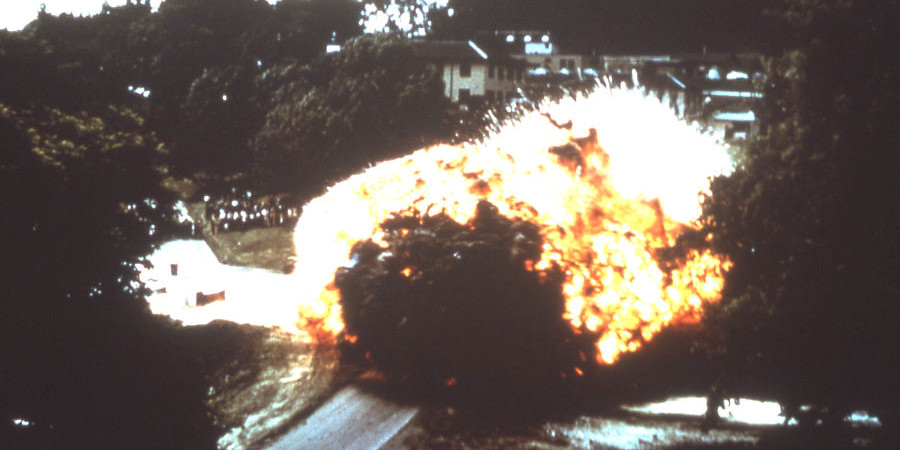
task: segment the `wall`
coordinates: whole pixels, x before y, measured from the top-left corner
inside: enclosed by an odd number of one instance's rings
[[[517,87],[519,82],[523,81],[525,69],[520,67],[518,68],[508,65],[500,64],[496,64],[493,78],[490,75],[490,69],[488,69],[488,75],[485,82],[485,92],[491,91],[494,92],[495,97],[488,96],[488,100],[503,101],[507,101],[508,99],[518,95]],[[504,76],[501,81],[500,71],[504,71]],[[518,78],[516,73],[518,69]]]
[[[444,84],[444,94],[453,102],[459,102],[459,89],[469,89],[472,96],[483,96],[485,91],[485,81],[487,78],[487,63],[471,63],[471,73],[469,77],[462,77],[460,74],[461,63],[450,63],[444,64],[442,77]]]
[[[569,66],[571,75],[576,75],[579,70],[585,68],[583,55],[577,54],[551,54],[545,55],[533,54],[531,55],[515,55],[517,59],[523,60],[536,67],[546,67],[552,73],[559,73],[561,66],[561,61],[571,61]]]

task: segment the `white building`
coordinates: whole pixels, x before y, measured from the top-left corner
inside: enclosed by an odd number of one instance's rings
[[[415,44],[416,56],[435,64],[441,73],[444,86],[444,95],[453,102],[468,105],[484,102],[505,102],[518,96],[518,86],[523,80],[527,64],[521,61],[498,55],[492,56],[472,41],[422,41]]]
[[[529,75],[535,76],[554,75],[582,77],[587,69],[587,58],[580,54],[570,53],[561,53],[560,49],[552,42],[551,35],[548,31],[502,31],[495,31],[487,38],[494,45],[503,46],[511,57],[526,62],[530,68]]]

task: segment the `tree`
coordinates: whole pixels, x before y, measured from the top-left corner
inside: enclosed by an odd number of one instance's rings
[[[435,69],[414,57],[411,43],[397,37],[368,35],[357,38],[345,44],[340,52],[320,58],[306,68],[291,65],[272,68],[261,76],[262,81],[277,86],[275,99],[254,142],[256,173],[283,185],[297,187],[298,181],[309,194],[318,191],[324,184],[358,170],[368,163],[400,155],[449,135],[447,110],[449,105],[442,92],[441,81]],[[283,82],[277,81],[286,77],[292,80]]]
[[[419,0],[367,0],[362,12],[360,22],[369,32],[381,32],[394,33],[409,36],[419,36],[427,34],[431,28],[431,24],[429,20],[429,14],[433,9],[435,1]]]
[[[11,282],[3,284],[8,294],[3,301],[40,294],[50,299],[84,296],[101,289],[123,289],[133,277],[133,270],[126,264],[149,251],[151,234],[164,231],[171,196],[160,188],[156,166],[159,162],[161,146],[152,134],[145,133],[140,116],[128,109],[112,106],[102,115],[94,116],[81,112],[72,113],[55,107],[40,105],[17,109],[0,102],[0,118],[3,130],[3,210],[16,213],[4,214],[4,273]]]
[[[92,17],[54,16],[43,11],[23,34],[6,33],[1,39],[7,50],[0,57],[6,63],[0,70],[0,78],[9,71],[20,75],[3,86],[7,101],[52,99],[53,104],[70,107],[95,105],[100,111],[110,102],[147,110],[150,125],[170,148],[169,159],[175,169],[185,172],[204,170],[213,174],[230,174],[246,167],[250,159],[249,138],[258,131],[265,109],[259,107],[261,96],[255,89],[254,78],[267,67],[279,64],[308,62],[323,53],[325,46],[333,37],[342,40],[358,35],[361,5],[353,0],[284,0],[273,6],[257,0],[167,0],[155,14],[147,3],[129,4],[119,7],[104,6],[100,14]],[[30,77],[14,69],[27,61],[47,78]],[[134,94],[136,88],[148,99]]]
[[[343,319],[349,336],[345,356],[356,352],[394,381],[408,380],[431,390],[453,387],[463,394],[473,395],[481,405],[497,403],[546,407],[567,381],[567,375],[585,360],[594,360],[596,349],[589,339],[581,339],[563,317],[566,302],[561,288],[565,276],[559,266],[544,270],[527,270],[525,262],[540,260],[542,240],[536,224],[506,219],[490,202],[479,202],[474,219],[463,225],[442,214],[426,217],[414,212],[398,214],[381,224],[388,245],[383,248],[369,240],[357,243],[351,252],[356,265],[338,270],[334,282],[340,290]]]
[[[762,0],[751,2],[736,0],[507,0],[482,1],[473,0],[448,0],[446,9],[435,10],[431,18],[434,34],[443,38],[470,38],[480,33],[504,30],[551,31],[553,42],[567,52],[599,52],[603,54],[622,53],[699,52],[706,48],[711,51],[766,50],[784,45],[776,39],[783,37],[782,29],[768,17],[763,15],[763,11],[780,0]]]
[[[24,432],[3,425],[4,442],[15,447],[139,448],[182,447],[197,448],[212,447],[215,430],[204,419],[203,400],[208,388],[197,373],[198,361],[184,351],[173,328],[161,320],[151,318],[142,297],[137,295],[135,262],[151,250],[156,236],[166,234],[171,222],[171,196],[160,187],[159,161],[161,148],[158,140],[142,126],[143,119],[134,111],[114,105],[94,115],[39,103],[16,108],[0,101],[0,227],[4,234],[0,247],[0,326],[4,331],[0,354],[5,366],[0,376],[0,389],[4,391],[3,415],[30,419],[35,425]]]
[[[829,418],[837,420],[854,408],[871,408],[886,421],[896,424],[897,354],[889,343],[900,339],[896,319],[900,313],[900,289],[896,275],[900,270],[900,220],[897,196],[896,165],[890,162],[898,146],[895,111],[900,93],[900,72],[889,43],[897,41],[898,2],[816,1],[790,1],[784,15],[796,26],[803,46],[769,61],[765,88],[766,106],[761,115],[763,133],[748,149],[734,175],[716,179],[704,207],[704,233],[712,233],[712,247],[733,259],[734,267],[727,276],[723,301],[709,313],[710,343],[725,384],[735,389],[760,388],[776,395],[794,414],[801,403],[811,403]]]
[[[161,6],[158,14],[154,14],[132,29],[133,47],[138,55],[142,84],[150,90],[152,125],[170,146],[176,167],[187,172],[204,169],[227,174],[245,168],[250,157],[248,142],[260,124],[264,110],[257,106],[260,99],[253,81],[265,68],[288,61],[305,63],[321,54],[333,33],[343,39],[360,33],[357,21],[360,6],[351,0],[330,1],[316,0],[308,1],[286,0],[272,6],[265,2],[252,0],[169,0]]]
[[[276,53],[266,61],[271,64],[282,63],[287,61],[304,62],[311,61],[322,53],[326,44],[334,37],[338,43],[359,36],[362,31],[359,21],[362,11],[362,5],[354,0],[283,0],[275,4],[271,27],[276,33]]]

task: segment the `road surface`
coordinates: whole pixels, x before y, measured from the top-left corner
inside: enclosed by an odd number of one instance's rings
[[[283,436],[269,448],[270,450],[319,449],[341,449],[345,450],[364,449],[379,449],[413,419],[419,411],[419,407],[397,404],[377,396],[355,385],[351,384],[341,390],[330,399],[301,424]]]

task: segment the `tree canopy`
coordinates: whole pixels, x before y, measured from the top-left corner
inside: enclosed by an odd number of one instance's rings
[[[705,232],[713,233],[712,247],[730,257],[735,265],[727,277],[723,302],[710,312],[710,343],[726,384],[736,386],[763,386],[792,409],[805,401],[836,420],[853,408],[870,407],[895,420],[896,388],[898,360],[891,343],[898,341],[900,247],[896,167],[893,156],[898,147],[895,110],[900,92],[900,70],[890,42],[897,42],[900,9],[896,1],[794,1],[784,13],[796,27],[804,45],[769,61],[765,85],[766,107],[761,111],[762,133],[746,150],[734,175],[715,179],[704,209]]]
[[[554,43],[567,52],[596,52],[600,54],[622,54],[699,53],[706,49],[710,51],[736,51],[741,50],[768,51],[785,46],[785,28],[764,13],[769,8],[776,6],[781,0],[761,0],[750,2],[739,0],[496,0],[489,1],[468,0],[448,0],[446,8],[431,11],[430,18],[435,35],[446,38],[470,38],[481,32],[514,30],[551,31]]]
[[[412,45],[400,37],[368,35],[347,42],[339,53],[325,55],[306,67],[291,65],[274,67],[260,76],[261,83],[271,83],[279,88],[273,91],[274,99],[254,143],[257,170],[271,175],[285,185],[321,186],[362,168],[365,164],[400,155],[430,143],[449,134],[448,102],[443,95],[439,74],[424,62],[412,57]]]
[[[213,426],[203,420],[202,400],[206,388],[193,373],[197,363],[187,355],[179,355],[171,327],[148,317],[146,304],[137,293],[135,263],[152,249],[154,235],[168,234],[172,227],[172,195],[161,188],[159,168],[163,154],[159,140],[144,128],[144,119],[134,111],[118,104],[90,113],[42,103],[14,107],[0,100],[0,227],[4,235],[0,245],[0,326],[4,331],[0,354],[5,366],[0,376],[0,389],[4,391],[3,415],[26,418],[34,424],[31,433],[8,435],[10,424],[4,424],[4,442],[15,447],[157,447],[173,445],[200,448],[212,441]]]

